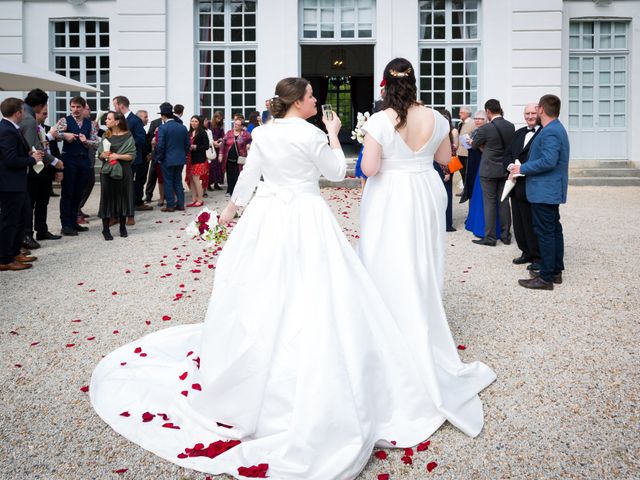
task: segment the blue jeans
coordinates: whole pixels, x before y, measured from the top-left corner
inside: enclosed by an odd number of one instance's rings
[[[554,275],[561,273],[564,269],[563,256],[564,258],[564,245],[562,225],[560,224],[559,205],[532,203],[531,208],[534,231],[538,239],[539,250],[541,259],[540,277],[547,282],[551,282]]]
[[[89,178],[92,174],[90,161],[88,157],[75,156],[64,154],[62,158],[64,163],[64,173],[61,185],[60,210],[60,217],[62,228],[71,228],[77,224],[77,218],[83,194]]]
[[[184,165],[174,166],[168,166],[162,162],[161,166],[164,179],[164,191],[168,209],[169,208],[184,208],[184,190],[182,182],[182,172]]]

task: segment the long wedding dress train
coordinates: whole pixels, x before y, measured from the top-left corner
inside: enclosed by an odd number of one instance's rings
[[[322,132],[300,119],[283,119],[254,130],[254,142],[232,199],[241,206],[247,203],[258,183],[258,190],[226,244],[218,262],[213,291],[204,323],[174,327],[145,336],[108,354],[94,370],[90,388],[92,404],[104,421],[131,441],[178,465],[215,474],[227,473],[241,479],[256,474],[275,479],[308,480],[354,479],[365,466],[375,445],[409,447],[427,438],[447,419],[455,418],[456,425],[469,435],[476,435],[482,427],[482,413],[477,414],[477,392],[486,386],[487,378],[480,379],[465,392],[455,391],[439,397],[440,373],[424,366],[423,354],[412,349],[318,191],[319,174],[334,180],[343,179],[346,167],[341,150],[330,151]]]

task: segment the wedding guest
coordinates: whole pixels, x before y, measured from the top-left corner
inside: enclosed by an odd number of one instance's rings
[[[516,180],[516,184],[510,195],[514,235],[518,246],[521,251],[521,255],[513,260],[514,265],[529,263],[528,270],[539,270],[540,256],[537,237],[533,229],[531,206],[526,197],[526,183],[525,178]],[[505,168],[518,159],[522,165],[528,161],[531,144],[541,130],[538,124],[537,107],[536,103],[528,103],[524,109],[524,118],[526,126],[516,130],[514,137],[505,154],[504,161]]]
[[[29,197],[27,191],[27,169],[43,159],[44,155],[42,151],[29,151],[29,147],[21,134],[19,125],[23,119],[23,100],[9,96],[0,105],[0,112],[4,118],[0,122],[0,271],[16,271],[30,268],[36,257],[21,254],[21,247],[25,226],[25,221],[30,213]]]
[[[473,120],[471,119],[472,112],[469,106],[462,106],[459,111],[460,121],[457,129],[460,136],[471,133],[475,129]],[[463,167],[459,172],[461,176],[462,187],[464,190],[464,184],[466,184],[466,173],[468,154],[468,150],[461,144],[458,145],[457,155]]]
[[[447,195],[447,205],[445,217],[446,232],[454,232],[457,230],[453,227],[452,206],[452,175],[449,171],[448,166],[440,164],[434,160],[433,164],[444,184]],[[450,111],[443,109],[439,111],[448,122],[449,126],[449,140],[451,147],[451,156],[455,156],[458,146],[458,131],[453,127]]]
[[[145,181],[145,187],[143,197],[143,201],[145,204],[151,202],[151,200],[146,201],[146,186],[148,183],[149,176],[153,168],[152,163],[152,147],[151,143],[152,137],[147,133],[150,129],[148,112],[149,111],[142,109],[136,111],[136,115],[141,121],[145,130],[145,142],[142,153],[145,164],[144,165],[142,174],[143,174]]]
[[[247,125],[247,131],[251,134],[254,128],[259,126],[262,124],[261,121],[261,116],[260,112],[256,111],[254,111],[250,113]]]
[[[153,195],[158,179],[158,173],[160,170],[155,157],[155,148],[157,144],[156,133],[157,133],[157,129],[162,123],[162,118],[155,118],[149,125],[146,136],[147,140],[151,147],[151,156],[149,173],[147,183],[145,189],[145,199],[146,203],[150,203],[152,201]],[[159,105],[159,110],[166,106],[170,106],[172,108],[170,103],[164,102]],[[164,199],[163,187],[158,187],[161,191],[161,199]],[[163,202],[159,202],[157,206],[162,206]]]
[[[90,161],[90,174],[87,179],[87,183],[84,188],[82,197],[80,202],[77,223],[81,225],[87,223],[86,218],[90,216],[81,211],[90,196],[95,184],[95,167],[97,151],[97,145],[90,147],[88,153]],[[91,116],[92,112],[90,106],[87,102],[84,109],[84,117],[91,121]],[[98,126],[97,122],[93,122],[98,136],[101,136],[101,131]]]
[[[527,162],[520,166],[514,164],[510,166],[511,177],[521,172],[525,177],[527,199],[531,204],[533,227],[538,239],[541,262],[540,272],[530,271],[532,278],[518,281],[521,286],[532,289],[553,290],[555,284],[562,284],[562,273],[564,269],[564,242],[562,226],[560,222],[559,204],[566,203],[568,182],[569,142],[566,130],[558,118],[560,113],[561,101],[557,96],[548,94],[539,99],[537,113],[543,128],[532,143]]]
[[[202,179],[208,176],[209,165],[207,162],[206,151],[209,147],[209,140],[206,132],[202,125],[200,117],[193,115],[190,120],[189,138],[190,140],[190,149],[187,158],[187,164],[190,164],[189,174],[190,186],[192,197],[192,203],[188,204],[187,207],[201,207],[204,203],[203,196]]]
[[[476,244],[490,246],[495,246],[498,241],[492,227],[498,217],[501,226],[500,239],[506,245],[511,244],[511,234],[510,230],[511,216],[508,202],[499,202],[499,213],[496,217],[495,203],[501,198],[507,176],[504,171],[503,158],[506,149],[512,140],[515,130],[515,125],[503,118],[502,111],[499,101],[495,99],[489,99],[485,104],[485,111],[490,122],[477,129],[478,131],[473,140],[473,146],[483,150],[482,160],[479,168],[480,182],[482,186],[485,224],[485,233],[482,239],[471,240]]]
[[[62,237],[49,232],[47,222],[47,213],[52,183],[57,172],[61,172],[64,167],[62,160],[51,155],[46,146],[46,134],[42,125],[48,116],[48,94],[39,88],[29,91],[25,99],[22,121],[20,125],[22,133],[30,150],[34,148],[43,152],[45,168],[38,172],[31,166],[28,171],[27,188],[30,202],[30,206],[23,243],[24,247],[30,249],[40,248],[40,244],[36,240],[57,240]],[[34,229],[36,233],[36,239],[34,239]]]
[[[460,203],[463,203],[472,198],[473,191],[477,182],[476,181],[477,174],[479,167],[482,153],[479,149],[469,148],[467,151],[467,166],[465,174],[465,181],[461,198]],[[473,127],[471,132],[464,134],[464,138],[468,141],[473,139],[477,131],[477,129],[486,123],[486,113],[482,110],[478,110],[473,117]],[[459,135],[462,145],[463,135]]]
[[[127,225],[135,225],[135,218],[134,220],[135,211],[141,211],[152,210],[153,206],[145,205],[143,198],[144,185],[146,181],[145,169],[147,166],[143,153],[144,148],[146,141],[146,133],[141,120],[129,110],[130,102],[128,98],[124,96],[117,96],[113,98],[113,104],[114,110],[123,114],[127,122],[128,128],[132,135],[136,146],[137,152],[136,156],[131,165],[133,177],[133,201],[132,208],[134,214],[128,217],[127,221]]]
[[[125,117],[121,112],[111,111],[107,113],[105,123],[108,129],[99,145],[98,154],[103,163],[101,174],[101,193],[99,211],[99,216],[102,220],[103,226],[102,234],[105,240],[113,240],[110,230],[110,219],[119,218],[120,237],[127,237],[128,233],[126,228],[127,218],[132,216],[133,212],[132,201],[133,194],[132,165],[138,150],[132,134],[129,130]],[[117,164],[122,170],[122,174],[118,179],[106,172],[107,168],[111,168]],[[105,149],[105,140],[109,142],[108,149]]]
[[[83,97],[77,96],[70,99],[70,106],[71,114],[59,120],[53,130],[56,139],[63,140],[62,158],[65,167],[60,200],[60,216],[62,228],[61,233],[66,236],[77,236],[79,232],[87,231],[88,227],[77,224],[79,208],[83,192],[91,172],[90,148],[95,148],[98,142],[97,128],[89,119],[85,118],[84,111],[87,102]]]
[[[222,161],[219,157],[219,152],[225,132],[224,131],[223,120],[224,116],[221,111],[216,111],[210,123],[210,129],[216,154],[216,156],[209,165],[209,185],[208,190],[210,191],[223,189],[220,185],[224,184],[224,171],[222,167]]]
[[[182,117],[184,113],[184,105],[180,104],[176,104],[173,108],[173,117],[175,121],[179,124],[183,124]]]
[[[226,196],[230,197],[233,193],[239,174],[242,169],[238,164],[238,157],[247,157],[248,147],[251,141],[251,136],[244,127],[244,117],[241,113],[233,116],[233,128],[226,133],[223,139],[219,154],[219,158],[227,175],[227,191]]]
[[[186,156],[190,149],[189,133],[185,127],[174,120],[171,104],[161,107],[160,113],[163,123],[158,129],[158,137],[156,150],[158,163],[161,165],[166,199],[166,207],[162,208],[161,212],[173,212],[177,210],[184,210],[184,191],[181,178],[182,170],[186,162]]]

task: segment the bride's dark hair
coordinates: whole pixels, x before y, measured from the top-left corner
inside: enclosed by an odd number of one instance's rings
[[[300,77],[290,77],[280,80],[276,86],[275,92],[275,96],[269,99],[269,108],[271,115],[275,118],[283,118],[291,106],[297,101],[303,99],[310,81]]]
[[[385,92],[383,104],[384,109],[389,108],[393,109],[398,115],[399,121],[395,128],[397,130],[406,125],[408,109],[412,106],[418,104],[417,99],[417,90],[415,73],[411,63],[407,60],[403,58],[395,58],[387,64],[384,70],[383,77],[385,84]]]

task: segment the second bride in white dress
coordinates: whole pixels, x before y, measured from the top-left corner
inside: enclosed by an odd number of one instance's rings
[[[106,355],[94,371],[90,387],[91,402],[102,419],[122,435],[159,456],[184,467],[214,474],[226,473],[240,479],[252,476],[291,480],[354,480],[367,463],[375,445],[411,447],[428,438],[447,417],[440,407],[440,399],[431,397],[433,381],[421,364],[419,352],[412,350],[319,192],[318,181],[321,174],[332,180],[342,180],[347,167],[338,143],[339,119],[328,122],[330,146],[322,132],[304,120],[316,112],[316,102],[306,79],[292,78],[279,81],[272,104],[275,121],[253,130],[253,144],[230,203],[221,215],[222,222],[232,219],[238,205],[246,205],[257,190],[223,249],[218,263],[212,296],[204,322],[161,330],[126,345]]]

